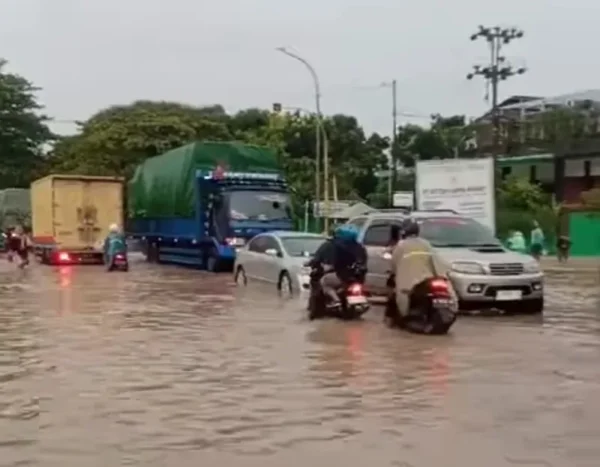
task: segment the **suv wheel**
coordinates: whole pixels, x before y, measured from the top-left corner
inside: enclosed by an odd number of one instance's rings
[[[520,309],[522,313],[531,315],[538,314],[542,314],[544,309],[544,298],[535,299],[526,301],[521,305]]]

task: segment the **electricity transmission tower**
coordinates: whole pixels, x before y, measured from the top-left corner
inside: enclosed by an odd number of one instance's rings
[[[498,108],[498,87],[500,82],[506,80],[512,76],[524,74],[527,68],[522,67],[516,68],[511,65],[501,53],[503,47],[516,39],[521,39],[524,35],[523,31],[516,28],[486,27],[480,25],[479,30],[469,38],[473,41],[482,38],[487,41],[490,51],[490,62],[486,65],[474,65],[472,71],[467,75],[467,79],[471,80],[476,76],[482,76],[491,90],[492,106],[492,120],[494,132],[493,144],[495,153],[499,146],[500,122]]]

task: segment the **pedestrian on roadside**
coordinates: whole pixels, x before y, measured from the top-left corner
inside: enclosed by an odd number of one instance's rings
[[[513,251],[526,254],[527,250],[525,237],[521,231],[512,231],[507,243],[508,243],[508,248]]]
[[[18,237],[15,232],[15,227],[11,227],[7,228],[6,233],[6,241],[7,259],[9,262],[13,262],[19,248],[20,242]]]
[[[572,243],[569,237],[565,235],[560,235],[557,240],[557,258],[559,262],[567,262],[569,257],[570,248]]]
[[[29,250],[31,247],[31,241],[28,234],[24,230],[23,226],[18,225],[15,229],[12,235],[11,240],[11,246],[14,253],[19,260],[19,264],[18,267],[22,269],[26,267],[29,263]]]
[[[543,253],[544,249],[545,238],[544,233],[539,224],[535,219],[533,222],[533,228],[531,232],[530,245],[530,250],[531,254],[538,262]]]

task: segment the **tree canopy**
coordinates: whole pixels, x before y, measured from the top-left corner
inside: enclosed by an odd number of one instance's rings
[[[37,88],[30,82],[23,77],[6,71],[6,61],[0,59],[0,187],[28,187],[31,181],[44,171],[44,145],[52,141],[53,136],[47,125],[48,118],[40,113],[42,107],[38,102],[36,96]]]

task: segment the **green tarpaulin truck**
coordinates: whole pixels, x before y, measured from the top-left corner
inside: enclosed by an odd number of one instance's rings
[[[268,148],[232,142],[195,142],[149,159],[139,166],[128,186],[128,235],[144,241],[148,260],[191,265],[214,271],[231,270],[235,257],[235,250],[256,234],[274,230],[289,230],[293,228],[288,187],[275,153]]]

